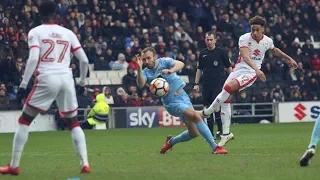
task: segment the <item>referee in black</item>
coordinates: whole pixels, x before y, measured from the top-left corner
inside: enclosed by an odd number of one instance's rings
[[[216,47],[216,38],[214,32],[211,31],[206,33],[205,38],[205,42],[207,47],[200,52],[197,70],[195,79],[194,90],[200,92],[199,82],[202,75],[203,83],[203,90],[202,94],[204,101],[204,106],[209,107],[219,93],[220,93],[225,81],[227,77],[225,72],[231,73],[232,70],[231,65],[231,61],[228,56],[226,51],[219,47]],[[214,120],[217,124],[218,128],[215,139],[221,139],[222,128],[222,124],[220,112],[220,107],[216,112],[207,119],[207,124],[214,138],[213,125],[214,127]]]

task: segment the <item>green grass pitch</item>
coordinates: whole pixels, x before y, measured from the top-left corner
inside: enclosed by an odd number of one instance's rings
[[[313,123],[297,123],[293,124],[257,124],[233,125],[231,129],[235,136],[235,140],[231,141],[226,147],[229,151],[229,155],[214,155],[202,137],[188,142],[176,145],[172,151],[164,155],[159,154],[160,147],[164,144],[166,135],[175,135],[181,132],[183,128],[126,129],[119,129],[103,131],[85,131],[92,174],[79,174],[79,159],[74,153],[69,132],[53,132],[31,133],[22,158],[20,176],[0,176],[1,180],[17,179],[22,180],[66,180],[73,177],[78,177],[82,180],[120,180],[124,179],[133,180],[162,180],[167,179],[174,180],[219,179],[234,180],[286,180],[319,179],[320,158],[316,156],[309,167],[302,168],[297,164],[309,141]],[[0,134],[0,165],[6,165],[10,159],[13,134]]]

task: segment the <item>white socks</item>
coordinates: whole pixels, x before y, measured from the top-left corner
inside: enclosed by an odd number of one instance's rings
[[[82,129],[78,126],[79,127],[74,127],[71,131],[72,138],[75,149],[77,153],[80,157],[82,162],[82,168],[83,166],[87,166],[89,165],[88,161],[87,152],[86,142],[85,135]]]
[[[222,103],[221,106],[221,113],[222,129],[224,130],[222,130],[223,135],[229,134],[230,132],[231,116],[231,107],[230,103]]]
[[[18,124],[18,127],[15,133],[13,142],[12,159],[10,165],[11,168],[14,168],[19,167],[21,155],[24,148],[24,146],[28,139],[29,131],[29,126],[24,124]]]

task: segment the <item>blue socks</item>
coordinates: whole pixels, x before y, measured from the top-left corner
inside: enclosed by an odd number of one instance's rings
[[[214,141],[213,137],[208,127],[205,123],[204,121],[199,121],[196,125],[200,133],[206,140],[209,144],[213,151],[216,147],[217,147],[217,145]],[[171,144],[174,145],[178,143],[185,142],[190,140],[194,138],[190,136],[188,130],[187,130],[176,136],[171,140]]]
[[[193,139],[189,134],[188,130],[187,130],[183,132],[177,136],[176,136],[172,139],[171,144],[174,145],[181,142],[185,142],[190,140]]]
[[[205,121],[200,121],[196,123],[198,129],[200,133],[206,140],[209,144],[213,151],[217,146],[217,145],[214,141],[213,137],[208,127],[204,122]]]
[[[314,127],[311,138],[309,146],[309,148],[314,145],[315,147],[318,143],[320,138],[320,115],[319,115],[314,125]]]

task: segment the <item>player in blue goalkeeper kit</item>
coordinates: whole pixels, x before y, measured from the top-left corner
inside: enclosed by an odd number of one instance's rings
[[[184,122],[188,129],[179,135],[174,137],[170,136],[167,137],[165,145],[161,148],[160,153],[164,154],[176,144],[181,142],[185,142],[190,140],[196,137],[200,134],[204,137],[210,146],[213,153],[218,154],[226,154],[227,151],[215,143],[212,135],[208,127],[204,122],[200,112],[195,111],[191,102],[188,96],[184,90],[185,83],[183,81],[176,73],[182,69],[185,63],[178,61],[174,60],[170,58],[162,58],[156,59],[156,53],[154,48],[150,47],[142,50],[142,57],[136,55],[138,68],[137,83],[140,88],[144,87],[146,83],[150,83],[154,79],[158,77],[162,77],[168,82],[170,87],[169,91],[166,95],[162,97],[162,102],[167,111],[172,115],[180,118],[182,122]],[[142,70],[143,63],[147,67]]]
[[[310,161],[315,154],[316,150],[316,146],[318,143],[320,139],[320,114],[317,118],[315,123],[314,126],[311,138],[310,143],[307,150],[305,152],[302,157],[300,161],[300,166],[305,167],[303,166],[308,166]]]

